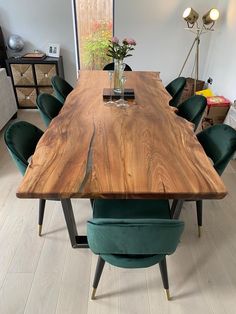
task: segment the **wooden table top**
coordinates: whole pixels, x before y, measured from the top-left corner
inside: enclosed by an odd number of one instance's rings
[[[221,179],[215,171],[196,138],[193,131],[193,125],[175,114],[168,104],[170,96],[165,89],[159,77],[159,73],[151,72],[126,72],[127,79],[126,88],[135,88],[136,105],[132,105],[127,109],[105,106],[103,100],[103,88],[110,87],[107,71],[81,71],[77,86],[68,97],[60,113],[51,123],[49,127],[39,142],[23,180],[17,192],[17,196],[21,198],[136,198],[199,199],[222,198],[228,193]]]

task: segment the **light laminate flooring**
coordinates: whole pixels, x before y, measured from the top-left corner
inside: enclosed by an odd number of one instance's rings
[[[90,301],[91,287],[95,270],[97,257],[87,249],[72,249],[69,240],[61,207],[59,202],[48,201],[46,206],[42,237],[38,237],[37,232],[38,206],[37,200],[25,200],[16,198],[15,193],[20,182],[21,176],[10,158],[3,142],[3,129],[0,133],[0,314],[55,314],[180,314],[236,314],[236,308],[236,169],[236,165],[233,160],[223,175],[223,179],[229,191],[228,197],[219,201],[204,201],[204,225],[202,238],[197,238],[197,228],[194,204],[190,202],[185,203],[181,216],[186,225],[181,242],[175,254],[167,258],[169,274],[170,290],[173,299],[168,302],[164,294],[158,266],[145,269],[132,270],[115,268],[106,264],[97,292],[98,300]],[[92,215],[89,200],[73,200],[73,206],[79,231],[86,232],[86,220]],[[18,115],[18,119],[29,121],[43,128],[38,112],[31,110],[21,110]]]

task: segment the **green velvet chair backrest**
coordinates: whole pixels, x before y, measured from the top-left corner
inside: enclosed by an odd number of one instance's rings
[[[60,77],[59,76],[56,76],[52,77],[51,81],[55,94],[56,98],[63,104],[64,104],[65,100],[68,95],[73,89],[73,88],[70,84]]]
[[[166,89],[168,92],[172,97],[172,98],[169,103],[172,106],[177,107],[179,103],[180,99],[181,96],[183,91],[186,84],[186,78],[182,77],[179,77],[177,78],[171,82],[166,86]]]
[[[168,255],[173,253],[176,249],[183,231],[184,223],[178,220],[164,219],[128,219],[94,218],[96,219],[89,220],[87,224],[87,230],[88,242],[91,249],[95,254],[99,254],[138,255],[148,255],[157,254]]]
[[[178,115],[193,123],[195,125],[195,129],[197,128],[200,121],[207,105],[207,101],[205,97],[200,95],[196,95],[191,97],[182,103],[178,105]]]
[[[169,202],[168,200],[146,199],[96,199],[93,203],[93,218],[106,218],[121,219],[119,218],[126,219],[134,218],[147,219],[145,218],[152,219],[154,218],[159,219],[169,219],[171,218]]]
[[[43,134],[43,131],[38,128],[30,123],[24,121],[20,121],[14,123],[7,128],[4,135],[5,142],[12,157],[22,175],[24,174],[28,165],[28,161],[29,157],[33,155],[37,144],[39,140]]]
[[[53,118],[57,116],[61,109],[63,105],[58,99],[51,95],[46,93],[42,93],[37,97],[37,101],[36,103],[39,110],[41,116],[46,126],[48,126]]]
[[[114,70],[114,62],[113,62],[106,64],[103,68],[103,70],[107,70],[106,71],[110,70]],[[125,64],[124,72],[125,71],[132,71],[131,67],[127,64]]]
[[[219,175],[221,175],[232,157],[235,152],[236,148],[236,130],[229,126],[224,124],[219,124],[208,128],[197,134],[197,138],[203,147],[207,155],[207,156],[211,158],[214,164],[214,168],[215,168]]]

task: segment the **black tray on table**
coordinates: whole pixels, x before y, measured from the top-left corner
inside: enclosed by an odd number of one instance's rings
[[[117,100],[121,98],[121,94],[117,93],[115,93],[113,89],[105,88],[103,90],[103,99],[105,100],[109,100],[112,95],[112,100]],[[134,100],[135,98],[135,96],[134,89],[125,89],[124,92],[124,99],[127,100]]]

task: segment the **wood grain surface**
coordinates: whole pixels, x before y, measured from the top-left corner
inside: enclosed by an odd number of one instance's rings
[[[136,104],[126,109],[105,106],[102,98],[103,88],[109,88],[108,72],[104,71],[81,71],[77,86],[68,97],[60,113],[52,122],[38,144],[30,165],[17,192],[17,196],[21,198],[154,198],[189,199],[223,198],[227,193],[224,184],[215,171],[196,138],[193,129],[193,125],[175,114],[168,104],[170,97],[163,85],[158,73],[152,72],[126,72],[127,79],[126,88],[135,88]]]

